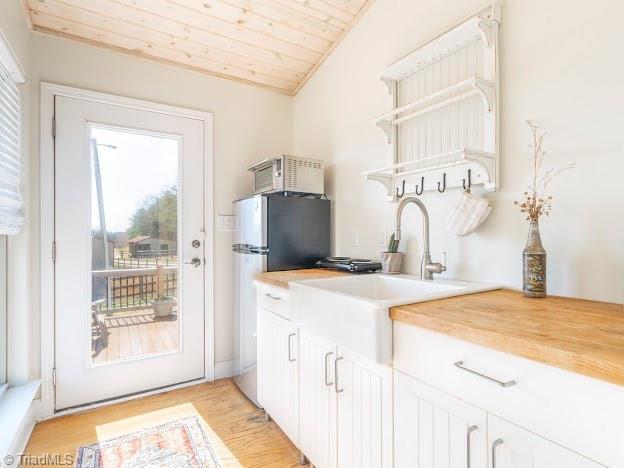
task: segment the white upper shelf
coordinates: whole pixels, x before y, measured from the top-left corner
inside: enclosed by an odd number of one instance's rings
[[[431,62],[440,59],[440,57],[460,47],[464,47],[466,43],[481,38],[488,47],[493,39],[493,28],[497,26],[495,21],[481,16],[476,16],[466,21],[459,26],[439,36],[420,48],[400,59],[385,69],[380,76],[381,79],[388,80],[399,81],[411,75],[419,69]]]
[[[489,173],[495,169],[496,155],[482,151],[469,148],[463,148],[446,153],[435,155],[420,159],[411,161],[406,161],[382,168],[363,172],[362,175],[371,178],[370,176],[379,177],[403,177],[428,171],[432,169],[437,170],[473,162],[478,163]]]
[[[488,112],[494,110],[495,102],[495,83],[475,77],[471,77],[458,83],[454,84],[422,98],[414,100],[402,106],[387,112],[375,119],[374,122],[378,125],[386,123],[396,125],[425,113],[450,104],[476,94],[481,96],[484,102],[485,108]],[[411,111],[410,113],[403,115],[406,111]]]

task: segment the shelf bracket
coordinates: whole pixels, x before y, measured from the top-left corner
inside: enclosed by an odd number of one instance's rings
[[[484,157],[477,154],[472,154],[468,160],[478,164],[482,167],[487,175],[488,179],[487,181],[483,181],[484,188],[488,191],[493,191],[497,190],[496,173],[496,162],[489,158]]]
[[[369,174],[370,175],[365,175],[365,179],[374,181],[378,182],[382,184],[386,190],[387,194],[387,201],[391,202],[395,201],[394,185],[392,176],[388,176]]]
[[[387,144],[391,144],[394,131],[394,127],[391,120],[381,120],[377,122],[376,121],[376,125],[383,130],[386,135],[387,143]]]
[[[489,113],[495,110],[495,90],[492,84],[479,79],[474,82],[474,88],[478,90],[484,102],[485,107]]]
[[[493,30],[494,26],[489,19],[480,18],[478,24],[485,46],[489,47],[493,44],[494,40],[494,32]]]
[[[391,79],[389,78],[381,77],[381,79],[386,86],[390,95],[393,95],[396,89],[396,80]]]

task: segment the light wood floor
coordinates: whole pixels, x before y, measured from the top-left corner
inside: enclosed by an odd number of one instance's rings
[[[264,412],[258,409],[241,394],[230,378],[210,383],[197,385],[81,413],[62,417],[38,423],[35,427],[25,453],[34,456],[46,454],[74,455],[77,448],[97,441],[119,436],[191,414],[199,415],[205,423],[223,467],[298,467],[298,451],[274,423],[265,421]],[[36,465],[41,466],[57,466],[53,465]]]
[[[178,350],[179,340],[179,329],[176,313],[168,317],[156,318],[151,308],[142,310],[109,316],[100,314],[100,322],[92,327],[92,358],[94,363],[99,363],[148,354],[161,353]]]

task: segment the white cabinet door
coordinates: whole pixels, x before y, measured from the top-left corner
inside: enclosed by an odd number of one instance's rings
[[[332,468],[336,466],[335,453],[336,442],[335,421],[335,397],[333,385],[334,379],[334,361],[336,349],[333,344],[321,338],[301,330],[299,338],[299,388],[300,392],[299,435],[299,448],[316,468]]]
[[[291,440],[294,444],[298,444],[298,344],[296,329],[292,326],[291,322],[264,309],[258,307],[258,398],[260,403]]]
[[[395,370],[394,377],[394,468],[487,468],[487,413],[456,398]]]
[[[338,348],[338,353],[335,368],[335,391],[337,399],[337,467],[342,468],[379,468],[392,466],[392,368],[380,365],[342,348]]]
[[[598,468],[603,466],[550,441],[490,414],[488,414],[488,441],[491,454],[491,468]]]

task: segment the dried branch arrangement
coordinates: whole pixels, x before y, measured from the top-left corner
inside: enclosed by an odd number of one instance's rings
[[[532,221],[537,221],[541,215],[550,215],[552,207],[552,196],[548,194],[548,187],[550,183],[555,177],[568,170],[574,167],[574,163],[568,164],[557,168],[553,168],[543,171],[543,164],[546,154],[543,145],[545,133],[539,134],[538,126],[528,119],[527,123],[531,129],[532,141],[529,145],[532,151],[533,167],[533,174],[532,183],[524,193],[524,202],[513,202],[520,207],[520,211],[526,215],[526,219]]]

